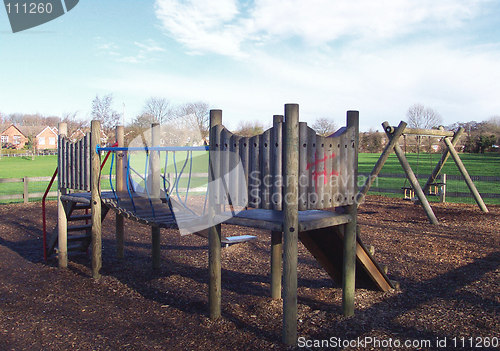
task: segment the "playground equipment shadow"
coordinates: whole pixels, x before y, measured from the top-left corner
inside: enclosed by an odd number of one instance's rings
[[[223,309],[220,321],[210,321],[207,316],[207,244],[204,238],[193,236],[180,237],[176,231],[162,230],[162,265],[159,271],[152,271],[150,253],[150,227],[126,221],[126,258],[122,261],[114,258],[113,215],[104,221],[103,278],[97,282],[91,280],[89,259],[85,254],[73,256],[68,271],[57,270],[55,259],[47,264],[42,261],[39,204],[0,206],[0,300],[3,312],[0,316],[0,349],[43,349],[62,350],[72,347],[85,350],[96,349],[269,349],[286,349],[280,344],[281,302],[269,299],[269,232],[228,226],[223,229],[259,236],[257,241],[222,249],[222,269]],[[368,197],[368,203],[360,207],[361,235],[366,243],[375,246],[375,255],[380,262],[389,266],[389,276],[401,282],[401,290],[385,293],[358,289],[356,295],[356,314],[354,318],[341,317],[341,293],[301,244],[299,248],[299,335],[311,339],[371,337],[401,339],[428,339],[479,336],[497,336],[499,283],[497,277],[500,261],[498,249],[499,237],[500,207],[492,207],[489,214],[483,215],[472,205],[436,205],[436,214],[444,225],[430,226],[422,210],[406,202],[378,197]],[[49,205],[49,221],[55,219],[55,203]],[[399,210],[389,210],[389,206],[399,206]],[[48,228],[56,223],[49,222]]]

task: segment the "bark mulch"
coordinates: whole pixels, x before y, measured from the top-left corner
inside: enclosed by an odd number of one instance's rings
[[[195,235],[181,236],[174,230],[162,230],[162,269],[156,273],[151,270],[151,228],[126,220],[126,258],[122,261],[115,258],[114,215],[111,211],[103,226],[103,261],[102,278],[95,282],[91,277],[89,257],[84,254],[70,256],[69,269],[59,270],[55,257],[44,263],[42,257],[42,224],[40,203],[0,205],[0,350],[236,350],[288,349],[280,343],[281,335],[282,302],[270,300],[270,232],[226,225],[222,231],[227,235],[253,234],[258,240],[225,248],[222,252],[222,319],[212,322],[207,316],[207,241]],[[433,204],[440,226],[429,225],[422,208],[402,200],[371,196],[360,208],[359,221],[363,242],[375,246],[375,258],[389,269],[388,277],[400,283],[401,289],[385,293],[356,289],[356,315],[349,319],[341,315],[341,292],[303,246],[299,245],[298,333],[306,349],[318,349],[312,340],[324,341],[323,346],[335,346],[335,341],[371,338],[392,349],[388,342],[430,340],[432,344],[407,349],[436,349],[436,340],[446,340],[446,349],[472,349],[471,345],[491,349],[498,340],[500,327],[499,250],[500,206],[489,206],[490,213],[484,214],[475,206],[459,204]],[[56,203],[48,203],[48,228],[53,229],[56,219]],[[373,344],[352,344],[341,349],[382,349]]]

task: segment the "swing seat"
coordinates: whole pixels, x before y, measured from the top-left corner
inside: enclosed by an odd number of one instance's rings
[[[402,187],[404,197],[402,198],[405,200],[413,201],[413,202],[418,200],[415,196],[415,192],[413,188],[414,187],[408,186],[410,187],[403,186],[405,187]]]
[[[429,185],[428,191],[428,195],[435,195],[437,196],[442,194],[443,190],[442,187],[446,184],[442,182],[434,182]]]

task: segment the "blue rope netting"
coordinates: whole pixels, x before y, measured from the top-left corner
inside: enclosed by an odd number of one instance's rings
[[[163,178],[163,190],[166,202],[168,205],[173,216],[172,197],[174,193],[180,204],[187,210],[193,214],[197,214],[188,206],[188,198],[192,182],[193,168],[193,151],[205,151],[209,150],[208,146],[194,147],[132,147],[128,148],[124,147],[101,147],[97,146],[97,152],[104,151],[112,152],[112,156],[109,174],[109,182],[113,195],[117,202],[119,201],[118,195],[113,184],[112,176],[115,157],[116,152],[123,151],[127,151],[126,184],[127,192],[131,201],[133,211],[137,212],[136,203],[135,205],[133,193],[137,192],[137,186],[134,186],[134,182],[131,171],[133,172],[143,180],[144,186],[143,192],[147,197],[152,212],[153,218],[156,218],[155,210],[148,185],[148,178],[152,170],[149,169],[150,159],[153,155],[149,152],[157,152],[160,160],[161,152],[165,151],[165,161],[163,173],[159,176]],[[134,151],[144,151],[146,154],[144,171],[143,176],[131,166],[131,156]],[[168,175],[169,152],[172,153],[172,161],[175,174],[172,183]],[[180,181],[187,169],[187,183],[185,193],[181,195]],[[177,151],[186,152],[186,158],[182,163],[182,167],[178,167],[177,162]],[[202,214],[205,214],[208,195],[208,187],[207,185],[203,206]]]

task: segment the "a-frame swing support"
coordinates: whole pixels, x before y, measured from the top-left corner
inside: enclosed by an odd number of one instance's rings
[[[455,132],[445,131],[443,127],[439,127],[439,129],[414,129],[406,128],[407,124],[402,120],[397,127],[392,127],[386,122],[382,123],[385,132],[388,137],[389,141],[378,160],[369,176],[360,190],[360,194],[364,197],[367,193],[380,172],[392,151],[394,151],[411,185],[431,224],[438,224],[438,221],[425,195],[431,185],[435,180],[443,168],[450,154],[458,168],[464,178],[467,185],[479,207],[484,212],[488,212],[488,210],[454,147],[458,142],[464,130],[461,128]],[[398,143],[399,139],[403,134],[422,135],[430,135],[439,137],[443,137],[446,147],[441,158],[426,183],[423,190],[421,187],[403,151]]]

